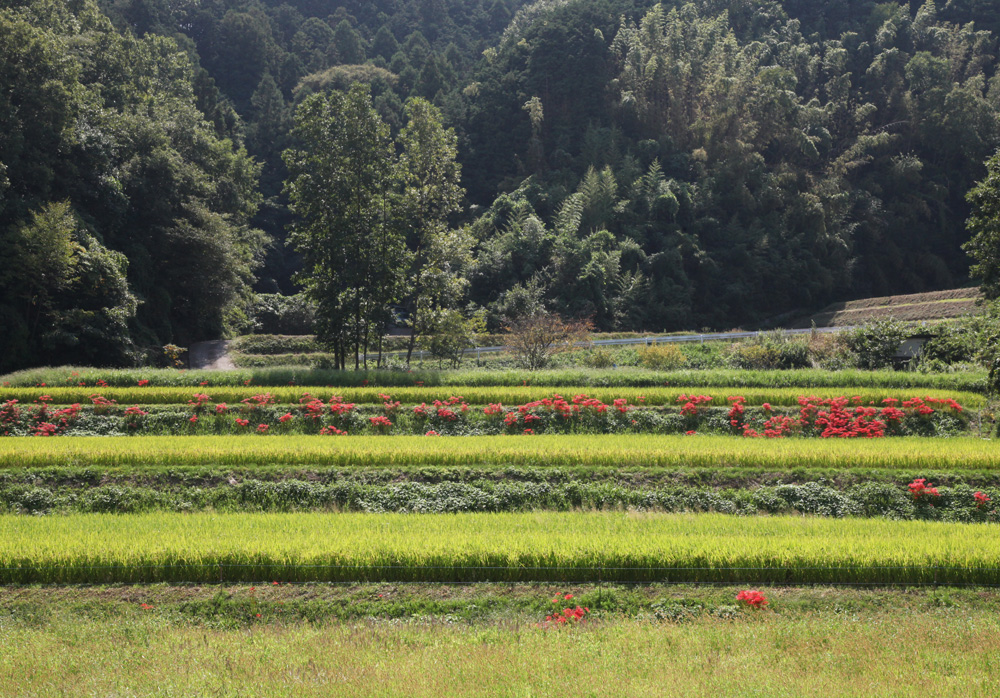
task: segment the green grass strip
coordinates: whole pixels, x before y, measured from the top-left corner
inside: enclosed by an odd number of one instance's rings
[[[198,390],[203,381],[213,386],[287,386],[292,382],[298,386],[381,387],[415,387],[420,385],[450,387],[495,386],[517,387],[524,385],[565,388],[569,386],[616,387],[700,386],[710,387],[813,388],[853,386],[858,389],[932,389],[986,392],[986,370],[939,374],[884,370],[879,371],[803,369],[787,370],[698,369],[659,371],[638,368],[596,369],[559,369],[540,371],[512,370],[489,370],[341,371],[295,367],[283,367],[218,371],[184,371],[146,368],[126,369],[67,367],[30,369],[0,376],[0,387],[77,386],[81,381],[93,387],[99,379],[114,387],[132,387],[140,380],[149,380],[151,386],[186,386]]]
[[[1000,529],[998,525],[795,517],[735,517],[712,514],[535,513],[525,514],[210,514],[72,515],[56,517],[0,516],[0,583],[224,582],[241,581],[555,581],[684,582],[798,584],[1000,584]]]
[[[0,467],[96,466],[101,467],[202,465],[233,466],[273,465],[312,466],[488,466],[720,467],[750,467],[780,470],[793,468],[950,469],[994,471],[1000,468],[1000,447],[997,442],[968,437],[944,438],[908,437],[876,439],[754,439],[731,436],[644,435],[640,434],[436,437],[414,436],[290,436],[257,434],[224,436],[60,437],[16,437],[0,439]]]
[[[327,401],[336,394],[345,401],[360,404],[382,404],[381,393],[405,404],[431,403],[457,395],[473,406],[497,403],[512,406],[559,395],[568,400],[579,394],[585,394],[609,404],[616,398],[626,398],[632,405],[679,406],[678,398],[682,395],[710,395],[714,406],[726,406],[730,396],[744,396],[748,405],[771,404],[775,406],[795,406],[800,396],[824,398],[860,397],[864,404],[873,403],[879,406],[884,398],[908,399],[914,397],[953,398],[966,408],[979,408],[986,402],[982,395],[954,390],[941,390],[838,387],[828,388],[749,388],[732,385],[712,388],[696,385],[692,387],[626,388],[594,388],[582,386],[555,388],[525,386],[513,387],[482,387],[460,386],[449,387],[370,388],[238,387],[155,387],[103,388],[56,387],[36,388],[0,388],[0,402],[13,399],[25,404],[31,403],[44,395],[50,396],[52,404],[63,405],[77,403],[90,405],[95,394],[122,405],[187,404],[196,393],[208,395],[212,403],[236,404],[255,395],[270,393],[276,402],[297,405],[306,394]]]

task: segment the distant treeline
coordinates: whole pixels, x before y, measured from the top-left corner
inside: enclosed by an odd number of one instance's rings
[[[309,95],[367,82],[375,110],[395,135],[405,126],[404,102],[422,96],[440,109],[445,126],[455,129],[465,200],[450,222],[476,239],[465,298],[450,300],[456,308],[485,308],[490,331],[515,314],[545,310],[591,319],[599,330],[726,328],[836,300],[955,287],[968,278],[966,197],[1000,143],[1000,80],[996,75],[1000,6],[989,0],[883,3],[872,0],[540,0],[342,0],[0,0],[0,371],[40,363],[128,363],[151,358],[151,347],[187,343],[252,326],[253,292],[293,294],[301,260],[285,243],[291,221],[281,153],[292,146],[295,109]]]

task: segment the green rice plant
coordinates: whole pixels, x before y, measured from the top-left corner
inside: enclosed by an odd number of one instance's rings
[[[730,396],[744,396],[747,405],[797,406],[799,397],[833,398],[838,397],[860,397],[863,404],[881,405],[884,398],[908,399],[912,397],[953,398],[965,407],[978,408],[986,403],[983,395],[955,390],[834,387],[803,390],[798,388],[750,388],[733,385],[712,388],[695,384],[690,386],[641,388],[597,388],[582,386],[555,388],[528,386],[458,386],[310,388],[300,386],[260,387],[199,386],[195,387],[54,387],[22,388],[0,387],[0,402],[15,399],[23,404],[35,402],[40,396],[49,396],[54,405],[90,404],[96,394],[121,405],[188,404],[197,393],[207,395],[212,403],[236,404],[260,394],[270,394],[276,404],[297,404],[307,395],[327,401],[335,395],[347,402],[363,405],[382,404],[386,393],[404,404],[432,403],[458,394],[470,405],[485,405],[493,403],[515,406],[559,394],[568,400],[578,394],[585,394],[608,404],[619,398],[627,399],[634,406],[678,406],[684,403],[680,395],[708,393],[713,398],[707,405],[728,406]]]
[[[428,582],[525,581],[583,582],[587,581],[806,584],[1000,584],[1000,539],[997,525],[795,517],[737,517],[715,514],[556,513],[535,512],[526,514],[189,514],[161,513],[126,515],[98,514],[45,517],[0,516],[0,583],[30,584],[269,581],[419,581]]]
[[[666,371],[625,368],[605,370],[566,369],[542,371],[507,370],[401,371],[342,371],[296,367],[282,367],[228,371],[180,371],[172,369],[112,369],[67,366],[26,370],[0,376],[0,387],[35,387],[76,386],[81,382],[92,388],[101,379],[111,387],[133,387],[141,380],[149,380],[151,386],[184,386],[196,388],[206,382],[210,387],[265,386],[359,387],[367,385],[382,387],[430,386],[465,387],[508,386],[561,387],[630,387],[643,388],[671,386],[712,388],[738,386],[742,388],[794,388],[811,389],[827,387],[866,389],[938,389],[950,391],[986,392],[986,370],[946,374],[899,371],[826,370],[814,369],[777,370],[697,369]]]
[[[310,466],[531,466],[676,467],[693,468],[742,467],[784,470],[799,468],[846,468],[903,470],[910,472],[920,469],[997,471],[1000,467],[1000,446],[997,442],[968,437],[943,438],[905,437],[890,439],[747,439],[733,436],[620,434],[604,435],[471,436],[467,437],[254,435],[192,436],[15,438],[0,439],[0,468],[67,466],[103,467],[205,465],[245,467],[259,465]]]

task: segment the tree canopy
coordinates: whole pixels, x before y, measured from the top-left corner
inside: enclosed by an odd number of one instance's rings
[[[312,215],[303,197],[321,123],[364,92],[369,126],[357,143],[380,160],[383,210],[356,204],[355,218],[336,218],[338,254],[355,267],[342,302],[354,309],[343,351],[371,346],[395,309],[410,319],[415,336],[466,321],[472,309],[483,308],[494,331],[518,308],[592,319],[598,329],[728,328],[851,298],[938,289],[965,283],[972,272],[991,284],[988,198],[986,161],[1000,147],[1000,85],[997,51],[1000,12],[987,0],[880,2],[873,0],[398,0],[392,2],[293,0],[0,0],[0,312],[4,369],[73,354],[118,362],[138,359],[148,347],[215,337],[247,327],[254,294],[295,294],[317,266],[306,241]],[[90,326],[116,335],[125,353],[110,353],[68,338]],[[99,269],[109,283],[85,295],[83,269]]]

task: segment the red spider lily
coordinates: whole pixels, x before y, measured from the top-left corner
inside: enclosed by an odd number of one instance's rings
[[[279,422],[283,424],[286,423],[292,419],[293,417],[291,413],[287,413],[279,417]]]
[[[916,478],[908,487],[908,488],[915,501],[925,496],[931,496],[935,497],[939,496],[939,492],[930,482],[926,482],[926,478]]]
[[[33,436],[55,436],[58,432],[58,426],[52,423],[44,422],[36,426]]]
[[[236,418],[235,421],[236,424],[242,427],[245,427],[249,426],[249,421],[248,419]]]
[[[145,387],[145,386],[149,385],[150,381],[147,379],[141,379],[139,380],[138,381],[138,386],[141,387]]]
[[[322,435],[346,435],[346,432],[339,429],[334,426],[328,426],[320,429],[319,434]]]
[[[329,408],[332,414],[337,415],[345,414],[353,410],[356,404],[352,403],[345,403],[340,396],[333,396],[329,403]]]
[[[276,401],[274,395],[270,393],[263,393],[245,399],[241,401],[251,409],[255,409],[261,407],[272,404]]]
[[[977,491],[973,494],[974,500],[975,498],[977,508],[982,508],[983,506],[991,501],[991,499],[981,491]]]
[[[585,622],[585,617],[590,608],[578,606],[574,608],[564,608],[561,613],[554,613],[547,615],[545,621],[540,627],[545,627],[549,628],[556,627],[567,627]],[[558,597],[553,602],[561,601]]]
[[[425,436],[439,436],[438,432],[431,430],[430,430],[425,433]]]
[[[738,601],[744,601],[750,606],[756,609],[760,609],[768,604],[768,601],[764,595],[758,590],[743,590],[737,594],[736,599]]]
[[[526,435],[534,435],[535,433],[533,429],[527,428],[528,429],[524,429],[523,433]]]
[[[215,406],[215,410],[217,414],[222,414],[228,412],[228,405],[225,403],[219,403]]]
[[[143,410],[137,405],[134,405],[125,409],[125,414],[135,416],[145,416],[149,414],[148,412]]]
[[[189,420],[190,423],[194,424],[198,422],[198,415],[193,415]]]
[[[377,415],[379,416],[370,417],[369,420],[373,427],[380,431],[386,431],[392,427],[393,423],[386,417],[382,415]]]
[[[266,424],[259,424],[256,430],[260,433],[267,433],[270,425]]]
[[[745,409],[744,405],[745,401],[745,397],[741,396],[730,396],[726,399],[732,404],[728,415],[731,427],[734,429],[738,429],[744,426],[743,422],[744,418]],[[746,433],[744,429],[744,437]]]

